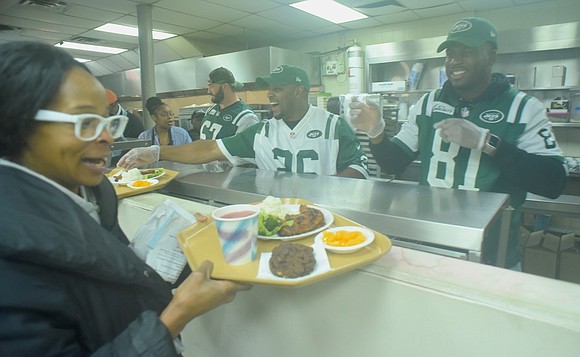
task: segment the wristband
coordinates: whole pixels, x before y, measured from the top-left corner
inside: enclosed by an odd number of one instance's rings
[[[478,144],[477,149],[482,151],[488,138],[489,132],[490,132],[489,129],[481,129],[481,133],[480,135]]]
[[[501,142],[501,139],[496,135],[492,134],[488,134],[486,137],[487,139],[484,146],[483,145],[482,151],[486,154],[491,157],[495,156],[496,153],[499,146]]]

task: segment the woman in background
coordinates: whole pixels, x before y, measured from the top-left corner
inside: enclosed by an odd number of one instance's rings
[[[155,123],[154,127],[143,132],[139,135],[139,139],[150,139],[153,145],[182,145],[192,141],[187,131],[183,128],[174,126],[174,115],[171,109],[167,104],[163,102],[157,97],[149,97],[146,102],[146,107],[152,118]]]
[[[127,120],[124,116],[103,117],[109,114],[105,90],[86,68],[61,49],[45,44],[30,42],[12,42],[0,45],[0,195],[0,287],[0,356],[177,356],[179,352],[175,338],[193,318],[233,299],[236,293],[250,287],[228,281],[215,281],[209,278],[213,267],[206,261],[171,294],[170,286],[128,248],[128,241],[118,224],[116,195],[109,181],[104,178],[111,142],[123,133]]]

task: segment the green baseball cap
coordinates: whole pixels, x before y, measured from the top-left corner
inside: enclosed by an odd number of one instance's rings
[[[447,48],[452,43],[458,43],[468,47],[478,47],[489,41],[492,44],[494,49],[497,49],[497,31],[494,25],[485,19],[477,17],[466,17],[454,24],[448,34],[446,41],[440,44],[436,52],[440,52]]]
[[[296,84],[303,87],[308,92],[310,89],[310,84],[308,76],[305,71],[301,68],[296,66],[290,65],[279,65],[273,69],[270,76],[262,76],[256,78],[256,83],[260,86],[279,85],[292,84]]]
[[[231,85],[235,89],[241,89],[245,86],[241,83],[236,81],[234,76],[231,71],[224,67],[219,67],[210,72],[209,77],[209,83],[220,84],[227,83]]]

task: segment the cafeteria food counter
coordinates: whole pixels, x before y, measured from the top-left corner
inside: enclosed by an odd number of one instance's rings
[[[189,323],[181,335],[185,349],[183,357],[277,356],[281,357],[310,356],[350,357],[355,356],[415,356],[482,357],[492,355],[539,357],[548,356],[577,356],[580,343],[580,285],[445,257],[393,246],[389,253],[367,266],[303,287],[290,288],[268,285],[256,285],[249,291],[238,293],[234,301],[198,317]],[[130,238],[145,223],[154,207],[168,199],[189,211],[210,214],[215,206],[155,193],[146,194],[125,198],[120,201],[119,217],[122,228]]]
[[[505,254],[511,211],[509,207],[509,196],[504,194],[434,188],[401,182],[387,182],[380,180],[368,180],[278,172],[236,167],[223,169],[219,166],[205,165],[186,165],[161,161],[162,166],[182,173],[163,189],[163,193],[218,206],[226,204],[258,202],[269,196],[306,199],[352,220],[389,236],[396,245],[481,263],[483,242],[495,227],[500,231],[500,246],[497,265],[504,266]]]

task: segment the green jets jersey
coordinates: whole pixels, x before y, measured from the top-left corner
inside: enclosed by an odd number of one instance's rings
[[[245,129],[250,126],[259,122],[259,119],[249,106],[241,100],[239,100],[226,108],[220,109],[219,104],[215,104],[207,110],[200,131],[200,139],[205,140],[212,140],[219,139],[235,135],[236,133]]]
[[[356,170],[368,178],[367,165],[367,158],[360,146],[358,139],[345,121],[341,118],[318,107],[311,106],[304,117],[292,130],[283,120],[274,118],[257,124],[234,136],[217,140],[217,144],[224,155],[235,165],[249,163],[257,165],[261,169],[301,173],[313,173],[321,175],[334,175],[348,168]]]
[[[421,161],[421,184],[432,186],[476,190],[502,192],[511,194],[512,205],[520,205],[525,199],[525,190],[498,179],[500,175],[499,167],[493,163],[492,159],[479,150],[461,147],[457,144],[443,142],[439,134],[433,127],[435,123],[450,118],[462,117],[500,137],[504,142],[508,142],[529,153],[557,157],[564,162],[561,151],[554,137],[551,127],[551,123],[547,120],[542,102],[511,87],[502,94],[486,100],[469,103],[456,102],[443,99],[443,90],[439,89],[424,95],[410,112],[409,121],[405,123],[393,140],[409,154]]]

